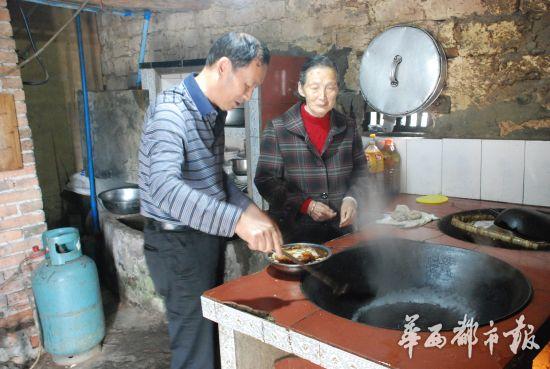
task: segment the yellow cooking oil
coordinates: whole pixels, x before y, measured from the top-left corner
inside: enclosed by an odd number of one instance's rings
[[[375,174],[384,172],[384,162],[383,155],[379,148],[377,147],[376,142],[376,134],[370,134],[370,139],[368,144],[364,151],[368,165],[369,173]]]

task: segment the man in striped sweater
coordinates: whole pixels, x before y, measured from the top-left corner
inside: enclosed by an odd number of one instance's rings
[[[191,368],[204,369],[215,368],[214,326],[201,315],[200,294],[216,285],[218,266],[224,238],[236,234],[248,243],[250,250],[280,253],[282,238],[278,226],[238,189],[223,171],[224,127],[226,112],[249,100],[254,89],[262,83],[266,74],[270,57],[268,48],[254,37],[243,33],[228,33],[214,43],[206,59],[206,65],[199,74],[186,77],[180,84],[162,93],[150,107],[143,127],[139,152],[139,180],[141,203],[141,214],[147,218],[144,234],[145,241],[144,250],[147,263],[156,289],[164,298],[166,306],[172,355],[171,369]]]

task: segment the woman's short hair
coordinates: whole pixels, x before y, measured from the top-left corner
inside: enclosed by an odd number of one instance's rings
[[[330,68],[334,70],[338,77],[338,70],[335,63],[328,57],[324,55],[314,55],[316,56],[309,57],[304,63],[300,71],[299,81],[302,86],[305,85],[307,72],[311,69],[317,67],[326,67]]]
[[[215,41],[210,50],[206,59],[206,65],[211,66],[218,60],[223,57],[227,57],[231,62],[234,68],[240,68],[249,65],[251,61],[258,59],[260,63],[265,65],[269,64],[270,58],[270,52],[266,45],[253,36],[245,33],[230,32],[225,34]]]

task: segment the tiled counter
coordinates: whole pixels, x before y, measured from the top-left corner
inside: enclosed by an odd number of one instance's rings
[[[529,304],[521,311],[509,318],[495,323],[499,336],[499,342],[495,344],[492,356],[484,343],[489,326],[479,327],[476,334],[478,341],[473,347],[472,357],[468,358],[468,347],[449,343],[454,336],[453,331],[441,333],[448,341],[442,349],[422,347],[430,332],[418,332],[421,338],[418,345],[414,347],[413,358],[409,358],[407,350],[397,344],[404,332],[359,324],[322,310],[309,301],[302,293],[298,279],[280,273],[269,267],[258,273],[240,278],[206,292],[202,298],[204,316],[219,323],[222,364],[224,369],[249,369],[238,365],[240,355],[255,355],[263,347],[278,348],[274,355],[291,353],[326,368],[350,369],[367,368],[420,368],[424,369],[505,368],[515,356],[509,348],[513,337],[503,337],[502,333],[517,327],[516,319],[523,315],[526,323],[535,326],[535,340],[537,331],[550,315],[550,251],[535,251],[513,250],[478,245],[454,239],[441,233],[434,221],[422,227],[413,229],[398,229],[382,226],[368,228],[364,232],[346,236],[326,244],[338,252],[357,243],[361,240],[389,236],[454,246],[488,254],[508,262],[522,272],[532,282],[533,296]],[[440,217],[459,211],[483,208],[511,207],[517,205],[473,200],[453,199],[442,205],[422,205],[414,202],[415,196],[402,195],[389,206],[391,210],[396,204],[406,204],[413,209],[427,211]],[[256,343],[250,350],[239,349],[238,340],[245,336],[254,338]],[[258,362],[249,368],[270,368],[271,363]]]

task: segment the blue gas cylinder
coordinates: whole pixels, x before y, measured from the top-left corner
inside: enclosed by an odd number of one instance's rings
[[[79,354],[83,357],[92,350],[97,350],[98,346],[105,334],[104,318],[97,269],[92,259],[82,254],[78,229],[69,227],[51,230],[44,233],[42,239],[46,254],[45,259],[32,274],[32,286],[42,333],[42,337],[45,350],[51,354],[55,362],[64,363],[63,358],[68,357],[72,359]]]

